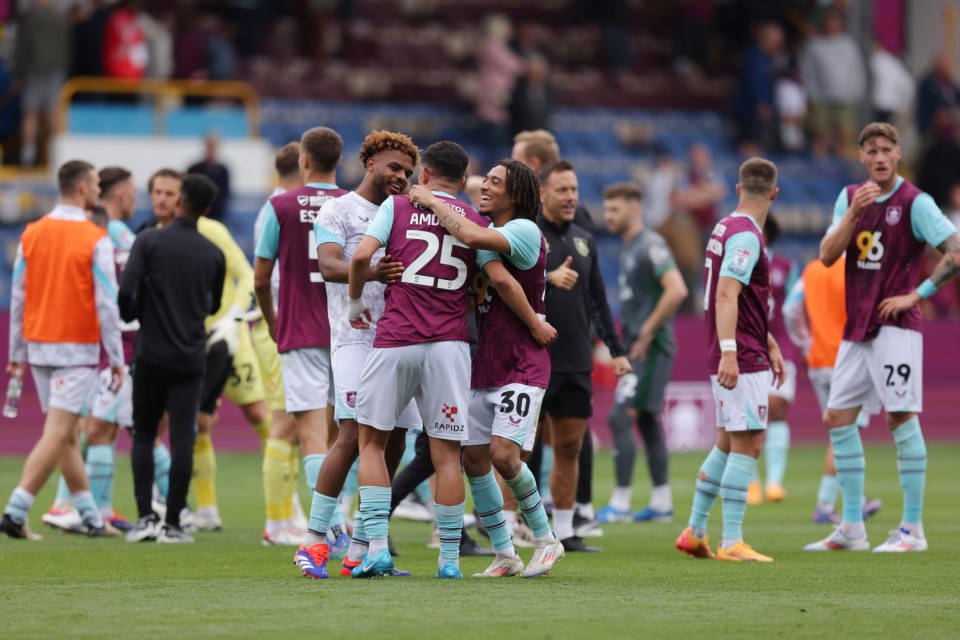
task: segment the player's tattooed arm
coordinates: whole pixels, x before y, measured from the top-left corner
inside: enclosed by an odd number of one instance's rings
[[[428,188],[421,185],[414,185],[409,195],[410,202],[423,208],[431,210],[437,217],[443,227],[456,239],[471,248],[489,250],[509,254],[511,250],[509,242],[502,234],[491,228],[485,228],[473,222],[453,209],[449,204],[432,193]]]
[[[540,318],[531,306],[521,286],[499,260],[492,260],[484,265],[484,270],[491,281],[498,294],[518,318],[527,326],[536,342],[543,346],[548,345],[556,339],[557,332],[550,324]]]
[[[943,242],[938,248],[943,255],[941,260],[929,278],[935,286],[939,289],[950,280],[960,274],[960,233],[954,233]]]

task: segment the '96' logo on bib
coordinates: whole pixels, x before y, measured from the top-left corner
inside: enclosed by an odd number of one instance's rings
[[[859,250],[857,262],[857,267],[861,269],[872,270],[879,270],[881,266],[880,261],[884,254],[884,247],[881,241],[882,232],[861,231],[856,238],[856,245]]]

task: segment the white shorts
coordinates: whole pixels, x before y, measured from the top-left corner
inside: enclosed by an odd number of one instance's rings
[[[834,369],[828,402],[828,408],[839,410],[862,407],[869,413],[878,413],[881,405],[888,412],[922,412],[922,336],[920,332],[883,325],[874,340],[859,342],[841,341]]]
[[[797,369],[795,364],[791,361],[785,359],[786,369],[786,375],[783,385],[778,389],[772,382],[769,391],[770,396],[781,398],[787,401],[788,404],[792,404],[795,398],[797,383]]]
[[[808,369],[808,376],[817,397],[821,412],[826,411],[831,387],[831,382],[834,370],[833,366],[824,368]],[[860,411],[857,420],[857,425],[862,428],[868,428],[870,419],[870,413],[864,409]]]
[[[128,367],[124,367],[124,374],[120,389],[115,391],[111,388],[112,382],[112,374],[110,368],[99,371],[99,384],[96,395],[92,403],[90,414],[93,418],[112,424],[116,424],[122,428],[131,428],[133,423],[132,390],[132,378]]]
[[[315,347],[291,350],[280,354],[286,409],[289,413],[321,409],[334,404],[332,377],[329,349]]]
[[[767,429],[768,415],[768,398],[772,375],[770,371],[740,373],[735,389],[726,389],[720,386],[715,375],[711,375],[711,384],[716,407],[717,426],[728,432],[763,430]]]
[[[50,408],[56,408],[80,416],[86,406],[92,390],[97,383],[97,368],[92,366],[59,367],[31,365],[31,369],[37,390],[41,407],[43,413],[47,413]]]
[[[337,421],[348,419],[357,420],[357,394],[365,363],[372,349],[371,345],[359,343],[338,346],[332,355],[332,367],[334,372],[335,392],[335,412],[334,416]],[[417,430],[422,430],[421,418],[415,402],[411,400],[398,419],[396,426],[402,428]]]
[[[532,451],[535,440],[540,409],[546,389],[519,383],[511,383],[500,388],[472,389],[469,410],[469,438],[463,442],[464,446],[483,445],[489,444],[493,435],[512,441],[520,446],[525,451]]]
[[[470,374],[470,357],[468,343],[460,341],[446,341],[387,348],[373,348],[367,358],[360,381],[357,400],[358,422],[381,430],[390,431],[395,427],[411,399],[415,400],[426,434],[434,438],[461,441],[467,440],[467,432]]]

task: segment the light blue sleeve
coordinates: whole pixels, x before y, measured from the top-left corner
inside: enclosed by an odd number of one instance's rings
[[[502,261],[499,253],[487,250],[477,250],[476,261],[477,266],[481,268],[490,261]]]
[[[370,236],[378,240],[382,246],[386,246],[388,240],[392,229],[394,218],[394,206],[392,197],[381,204],[373,221],[367,231],[365,235]]]
[[[833,217],[830,225],[826,233],[828,234],[837,226],[844,216],[849,206],[846,187],[840,193],[835,203]]]
[[[914,199],[911,210],[911,223],[913,234],[918,241],[925,242],[933,247],[937,247],[957,231],[956,227],[941,211],[929,194],[923,193]]]
[[[313,227],[316,245],[319,246],[326,243],[335,243],[343,247],[345,246],[344,240],[336,235],[320,222],[321,221],[318,217],[314,222]]]
[[[136,237],[126,224],[120,220],[111,220],[108,224],[108,234],[114,246],[121,251],[129,251],[131,250]]]
[[[737,280],[745,286],[749,285],[753,269],[759,261],[760,253],[760,241],[754,233],[743,231],[732,236],[725,242],[724,255],[719,275],[729,277]]]
[[[541,237],[541,233],[538,227],[533,221],[524,219],[513,219],[502,227],[491,227],[507,239],[512,249],[507,259],[521,270],[527,270],[535,266],[539,257]]]
[[[272,204],[268,201],[265,207],[264,220],[261,234],[255,250],[255,256],[266,259],[276,260],[279,254],[279,236],[280,230],[278,218]]]

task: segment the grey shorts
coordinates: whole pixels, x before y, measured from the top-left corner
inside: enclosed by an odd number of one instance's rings
[[[22,105],[25,111],[52,111],[56,108],[61,88],[65,84],[66,77],[63,72],[37,72],[28,74],[23,83],[22,94]]]

